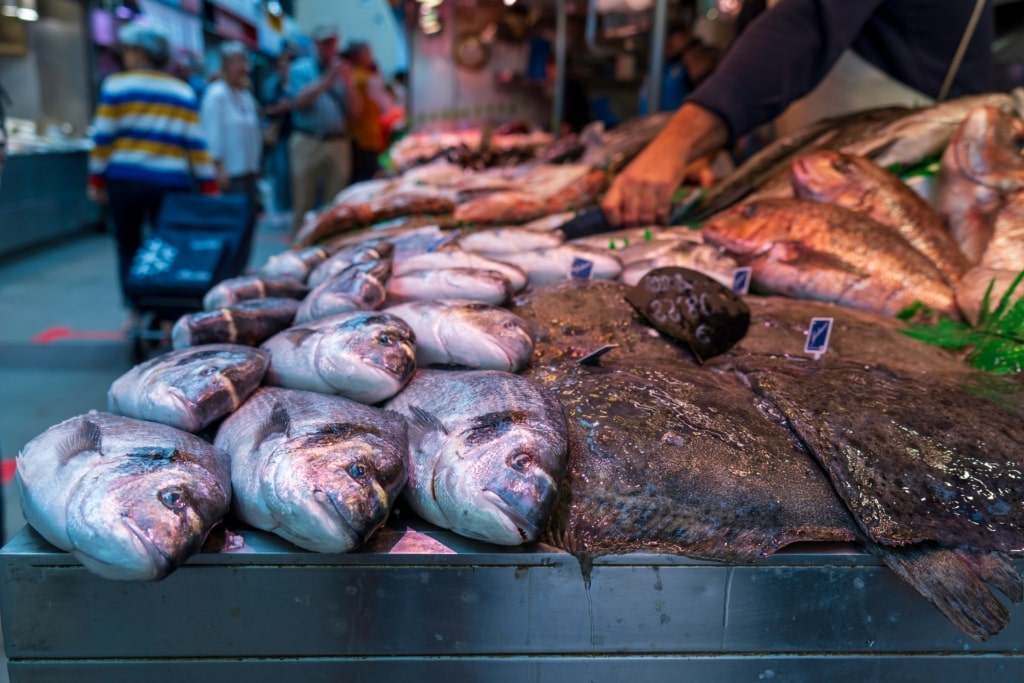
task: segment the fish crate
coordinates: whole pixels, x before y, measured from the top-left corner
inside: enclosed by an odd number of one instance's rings
[[[447,680],[573,683],[580,681],[845,681],[1024,680],[1024,607],[1013,606],[1010,626],[985,643],[970,639],[873,557],[845,544],[794,545],[757,565],[733,565],[660,554],[633,554],[598,558],[586,569],[571,555],[540,544],[508,549],[470,541],[419,523],[394,523],[380,532],[368,548],[342,556],[305,552],[274,536],[250,530],[239,531],[246,544],[239,551],[198,554],[162,582],[126,583],[101,579],[24,527],[0,552],[2,625],[10,678],[14,683],[219,681],[231,677],[253,683],[295,681]]]

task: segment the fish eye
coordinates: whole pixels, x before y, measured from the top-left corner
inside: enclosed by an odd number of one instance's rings
[[[756,216],[757,210],[755,205],[751,204],[745,204],[741,209],[741,216],[745,218],[752,218]]]
[[[349,475],[355,479],[361,479],[367,476],[368,472],[367,468],[363,465],[359,463],[353,463],[348,466],[347,471]]]
[[[172,487],[161,491],[158,495],[160,502],[169,509],[174,510],[179,510],[185,507],[186,503],[186,499],[184,491],[179,487]]]
[[[521,452],[513,454],[509,457],[508,462],[509,466],[514,470],[522,472],[529,468],[533,463],[534,459],[530,454]]]
[[[378,343],[385,345],[391,345],[393,342],[392,336],[387,333],[381,333],[377,339]]]
[[[850,169],[850,164],[848,160],[842,157],[835,157],[831,163],[832,167],[837,171],[842,174],[846,174]]]

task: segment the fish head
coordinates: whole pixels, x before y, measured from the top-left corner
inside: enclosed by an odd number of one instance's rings
[[[525,412],[516,410],[479,415],[470,422],[469,428],[453,439],[451,446],[437,461],[433,484],[438,506],[456,533],[501,545],[515,546],[536,539],[554,504],[567,455],[567,439],[564,432],[564,419],[558,410],[563,432],[552,428],[548,420],[539,420]]]
[[[266,504],[287,535],[303,541],[302,546],[325,552],[346,552],[360,545],[384,524],[394,500],[406,482],[404,422],[382,419],[379,427],[347,423],[324,424],[280,444],[269,459],[261,479]]]
[[[484,303],[465,301],[453,311],[455,316],[466,324],[441,328],[440,335],[442,342],[457,362],[465,360],[462,364],[475,367],[474,358],[503,359],[504,367],[490,367],[516,373],[523,368],[533,353],[534,341],[528,325],[525,320],[505,309]],[[468,329],[473,334],[465,334]]]
[[[415,370],[415,335],[411,327],[398,317],[387,313],[366,312],[349,316],[320,340],[317,351],[317,367],[324,380],[343,394],[363,403],[372,404],[393,396],[408,382]]]
[[[771,204],[772,200],[755,200],[740,204],[716,215],[703,225],[702,232],[705,242],[723,249],[740,258],[752,258],[766,251],[765,241],[761,236],[777,218],[776,213]]]
[[[799,198],[831,203],[858,204],[865,191],[858,158],[830,150],[823,150],[797,157],[791,164],[791,171],[794,191]]]
[[[1014,114],[992,106],[981,106],[972,110],[962,122],[951,139],[950,149],[960,172],[975,183],[1004,192],[1019,191],[1024,188],[1024,157],[1020,153],[1024,140],[1024,123]]]
[[[180,446],[136,448],[115,464],[101,468],[81,479],[69,496],[67,511],[68,536],[77,556],[88,569],[104,577],[123,580],[157,580],[163,578],[192,555],[199,551],[209,531],[228,511],[230,494],[214,474],[192,462]]]

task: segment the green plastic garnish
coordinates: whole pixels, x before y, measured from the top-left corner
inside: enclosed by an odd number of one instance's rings
[[[983,298],[978,322],[975,326],[946,317],[941,318],[936,325],[912,325],[902,332],[909,336],[946,349],[957,351],[969,349],[966,358],[975,368],[999,374],[1006,374],[1024,371],[1024,296],[1011,303],[1012,294],[1024,278],[1024,272],[1020,272],[994,310],[990,310],[991,295],[995,281],[990,282]],[[919,302],[898,314],[900,319],[907,320],[919,311],[927,309]]]

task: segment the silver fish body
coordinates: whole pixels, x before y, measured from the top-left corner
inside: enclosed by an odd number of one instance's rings
[[[385,406],[405,416],[409,424],[409,477],[404,496],[415,512],[427,521],[468,537],[511,547],[536,539],[553,507],[567,462],[568,436],[563,409],[547,389],[520,376],[496,371],[457,371],[419,370],[405,390]]]
[[[504,227],[478,230],[466,233],[457,243],[462,250],[500,259],[501,255],[538,249],[556,247],[565,241],[564,233],[556,230],[548,231],[531,230],[523,227]]]
[[[261,347],[270,354],[270,363],[264,383],[268,385],[339,395],[367,404],[373,404],[391,397],[405,385],[415,370],[415,337],[411,328],[401,319],[384,313],[360,311],[333,316],[290,328],[267,340]]]
[[[417,365],[422,367],[434,364],[463,366],[469,368],[518,372],[526,366],[533,352],[533,339],[526,321],[506,309],[479,302],[466,300],[411,301],[384,310],[407,322],[415,332]]]
[[[521,268],[527,274],[530,287],[535,288],[542,285],[576,276],[573,272],[581,263],[590,273],[581,279],[617,279],[622,271],[622,262],[612,250],[591,248],[570,244],[564,244],[557,247],[513,254],[507,254],[503,256],[506,261]]]
[[[391,277],[387,287],[387,304],[392,305],[412,301],[455,299],[466,299],[496,305],[502,305],[510,298],[513,288],[508,279],[501,271],[454,267],[411,271]]]
[[[312,271],[329,257],[329,252],[322,247],[314,246],[295,250],[289,250],[270,256],[265,264],[257,270],[257,274],[265,278],[274,279],[285,279],[305,282]]]
[[[226,279],[215,285],[203,296],[203,310],[212,310],[226,307],[245,301],[270,297],[281,297],[297,299],[303,298],[308,291],[308,287],[301,281],[288,279],[274,279],[251,275],[238,276],[240,277]]]
[[[320,283],[308,294],[299,307],[295,319],[297,325],[313,320],[351,311],[374,310],[384,303],[386,296],[386,284],[391,268],[391,259],[358,261],[333,277]]]
[[[675,248],[648,259],[634,261],[625,266],[619,280],[630,286],[634,286],[642,279],[644,275],[654,269],[664,267],[680,267],[698,271],[712,278],[727,287],[732,287],[733,274],[737,267],[736,260],[710,245],[681,241]]]
[[[197,432],[236,409],[260,384],[269,365],[269,354],[257,348],[231,344],[208,344],[165,353],[136,366],[113,382],[108,392],[108,409],[113,413],[143,420],[158,422],[190,432]]]
[[[26,521],[50,543],[72,554],[92,572],[108,579],[139,581],[160,580],[200,549],[210,529],[222,519],[230,507],[230,475],[227,455],[203,439],[168,426],[94,411],[57,424],[30,441],[18,455],[15,481]]]
[[[399,416],[340,397],[264,386],[221,425],[213,443],[230,455],[234,514],[245,523],[276,534],[305,549],[320,552],[347,552],[359,546],[384,524],[392,506],[406,480],[405,456],[407,448],[406,426]]]
[[[513,289],[513,293],[520,291],[527,285],[527,277],[522,268],[504,261],[487,258],[476,254],[468,253],[458,249],[448,249],[441,251],[436,251],[405,259],[395,261],[393,265],[393,275],[397,277],[418,270],[433,270],[445,268],[469,268],[481,270],[491,270],[500,272],[508,279]]]
[[[352,266],[370,261],[380,262],[385,261],[390,261],[394,250],[390,243],[380,238],[373,238],[341,248],[334,253],[326,260],[310,273],[307,283],[311,288],[315,288],[324,282],[335,277]]]

